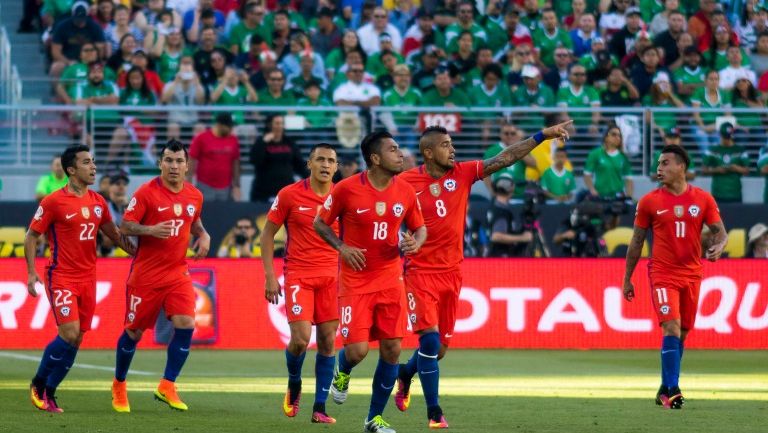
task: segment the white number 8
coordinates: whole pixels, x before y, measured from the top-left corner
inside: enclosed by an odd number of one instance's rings
[[[442,199],[440,199],[435,202],[436,208],[436,212],[439,217],[445,217],[447,214],[447,210],[444,203]]]

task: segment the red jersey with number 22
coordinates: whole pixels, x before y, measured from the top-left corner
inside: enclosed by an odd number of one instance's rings
[[[336,276],[338,272],[338,252],[320,238],[314,229],[313,222],[318,210],[326,200],[328,195],[320,197],[312,190],[309,179],[303,179],[280,190],[267,215],[267,219],[279,227],[284,224],[288,235],[287,242],[285,264],[285,276],[291,276],[296,275],[303,278],[326,276]],[[338,222],[334,221],[331,226],[338,234]]]
[[[30,224],[30,229],[40,233],[45,233],[51,248],[51,255],[47,270],[49,285],[52,277],[57,276],[80,281],[94,279],[96,266],[96,239],[100,227],[112,221],[111,215],[104,199],[99,193],[89,190],[81,197],[71,193],[67,185],[59,190],[45,197],[41,202]]]
[[[341,238],[347,245],[365,250],[365,268],[359,272],[354,270],[342,259],[339,296],[366,294],[402,286],[402,266],[399,247],[399,229],[402,223],[406,223],[407,228],[413,231],[423,226],[424,222],[413,187],[403,180],[395,176],[389,186],[381,192],[371,185],[365,171],[341,181],[336,186],[320,210],[320,217],[329,226],[339,217]]]
[[[482,178],[483,170],[482,160],[457,163],[438,180],[428,174],[424,165],[418,166],[397,176],[415,188],[428,232],[428,240],[415,255],[405,257],[407,272],[427,272],[432,273],[459,270],[463,259],[463,237],[466,220],[467,206],[471,188],[474,183]]]
[[[158,177],[144,184],[137,190],[129,203],[123,218],[123,222],[130,221],[143,225],[150,226],[170,220],[173,224],[172,234],[166,240],[147,235],[139,236],[138,249],[132,264],[127,284],[134,288],[158,288],[168,286],[190,278],[185,257],[189,243],[191,226],[200,218],[203,201],[202,193],[190,183],[185,182],[181,191],[175,193],[162,184],[162,180]]]
[[[677,197],[664,188],[659,188],[647,194],[638,202],[634,225],[643,229],[652,229],[653,243],[649,267],[651,278],[655,280],[674,279],[699,279],[703,277],[701,233],[704,224],[710,225],[721,221],[718,207],[713,197],[702,189],[689,185],[687,190]]]

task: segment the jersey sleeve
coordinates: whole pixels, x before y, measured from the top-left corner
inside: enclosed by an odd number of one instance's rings
[[[201,192],[198,191],[197,195],[198,195],[197,201],[198,205],[198,210],[195,215],[195,217],[192,223],[194,223],[193,224],[202,219],[202,213],[204,201],[204,197]]]
[[[468,180],[473,183],[482,179],[483,177],[483,161],[479,160],[472,161],[468,161],[463,164],[466,174]]]
[[[51,223],[55,220],[56,214],[56,203],[48,196],[42,200],[34,215],[30,225],[30,229],[42,234],[46,232]]]
[[[343,187],[336,187],[328,196],[328,197],[320,209],[319,215],[322,221],[329,226],[340,216],[345,207],[344,198],[345,197]]]
[[[407,227],[412,231],[414,231],[425,225],[424,220],[421,210],[421,207],[416,196],[414,191],[412,189],[405,193],[409,196],[408,199],[410,205],[404,219]]]
[[[287,219],[290,208],[290,195],[287,193],[285,187],[278,192],[278,193],[270,208],[270,209],[267,215],[267,219],[274,224],[279,227],[283,225]]]
[[[706,207],[704,217],[704,222],[708,225],[714,224],[721,221],[721,218],[719,208],[714,198],[711,194],[706,194]]]
[[[649,212],[650,199],[646,195],[646,197],[641,198],[637,205],[635,216],[634,225],[639,228],[644,229],[649,229],[651,222],[651,218]]]
[[[139,223],[141,222],[147,210],[146,197],[146,190],[142,187],[134,193],[123,216],[123,221],[129,221]]]

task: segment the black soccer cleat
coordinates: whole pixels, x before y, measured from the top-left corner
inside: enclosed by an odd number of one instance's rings
[[[674,387],[669,389],[667,402],[664,406],[670,409],[682,409],[685,402],[685,400],[679,387]]]
[[[661,384],[657,392],[655,400],[655,404],[659,406],[663,406],[664,404],[664,400],[668,399],[668,389],[665,385]]]

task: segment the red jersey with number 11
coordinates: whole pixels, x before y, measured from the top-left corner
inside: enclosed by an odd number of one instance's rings
[[[405,223],[408,229],[414,231],[425,224],[416,197],[414,189],[406,182],[396,176],[388,187],[381,191],[374,188],[367,177],[368,172],[364,171],[341,181],[336,186],[320,210],[320,217],[329,227],[339,217],[341,238],[347,245],[365,250],[365,268],[360,271],[355,271],[342,260],[339,296],[366,294],[402,286],[402,266],[399,247],[399,231],[401,224]]]
[[[157,288],[171,285],[190,278],[185,258],[190,239],[190,228],[200,218],[203,201],[202,193],[190,183],[185,182],[181,191],[175,193],[162,184],[162,180],[158,177],[144,184],[137,190],[129,203],[123,218],[123,222],[130,221],[149,227],[170,220],[173,224],[172,234],[168,238],[162,239],[147,235],[139,236],[138,248],[132,264],[127,284],[133,288]]]
[[[703,277],[701,234],[704,224],[710,225],[721,221],[718,207],[713,197],[702,189],[689,185],[687,190],[677,197],[664,188],[659,188],[647,194],[638,202],[634,226],[644,229],[652,229],[653,243],[649,268],[652,279],[699,279]]]

